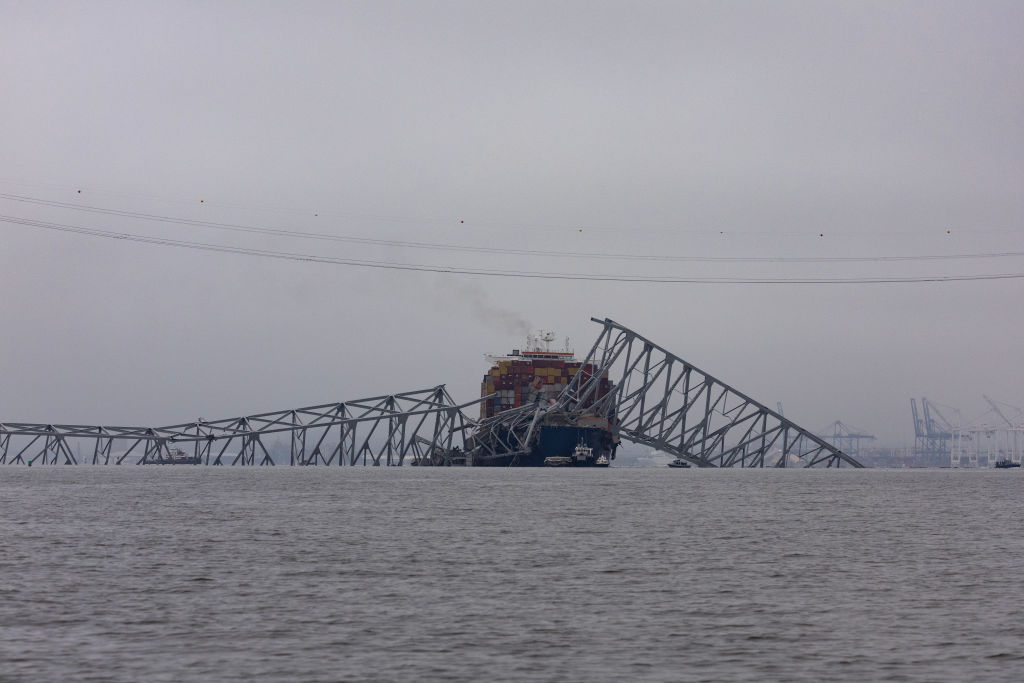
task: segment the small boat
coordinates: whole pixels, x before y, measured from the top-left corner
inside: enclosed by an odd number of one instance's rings
[[[594,467],[609,467],[610,463],[608,457],[602,454],[595,460]]]
[[[673,468],[690,468],[691,466],[690,464],[681,458],[678,457],[668,464],[668,467]]]
[[[590,465],[593,461],[593,449],[585,444],[582,440],[580,443],[576,446],[572,455],[572,462],[576,465]]]
[[[543,462],[544,466],[557,467],[561,467],[572,466],[573,462],[571,457],[565,456],[551,456],[545,458]]]
[[[191,455],[180,449],[174,449],[173,451],[169,451],[167,455],[159,455],[154,459],[146,464],[192,465],[202,464],[202,459],[200,455]]]
[[[1006,458],[1003,458],[996,461],[994,465],[995,468],[1003,469],[1016,468],[1021,468],[1021,463],[1010,460]]]

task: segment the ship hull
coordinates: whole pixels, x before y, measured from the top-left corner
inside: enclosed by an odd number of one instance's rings
[[[609,432],[601,428],[557,425],[541,425],[536,443],[529,453],[506,454],[474,459],[473,466],[507,467],[509,466],[538,467],[544,466],[546,458],[571,458],[577,446],[584,445],[592,449],[592,457],[586,462],[573,461],[571,467],[594,467],[599,456],[603,455],[610,460],[615,457],[610,447],[611,437]]]
[[[555,338],[551,331],[528,337],[528,349],[514,349],[506,356],[488,356],[495,363],[484,376],[481,385],[480,425],[470,440],[474,444],[468,447],[466,463],[472,466],[524,466],[529,467],[550,466],[599,466],[613,459],[618,438],[612,433],[614,423],[612,414],[599,414],[593,409],[613,388],[607,373],[589,362],[576,360],[566,341],[565,351],[551,351],[548,344]],[[586,382],[590,388],[584,400],[574,402],[570,414],[559,403],[563,395],[574,382]],[[532,422],[526,423],[516,419],[505,421],[500,414],[530,406],[536,407]]]

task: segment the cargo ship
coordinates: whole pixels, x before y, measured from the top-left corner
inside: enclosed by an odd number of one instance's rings
[[[614,458],[618,440],[613,430],[614,416],[589,414],[585,409],[571,414],[552,408],[568,384],[581,372],[581,380],[592,379],[598,369],[576,359],[567,339],[563,350],[551,350],[551,344],[556,338],[550,331],[527,336],[527,346],[503,356],[486,356],[492,364],[481,384],[481,421],[491,418],[505,411],[528,406],[548,408],[540,419],[529,452],[499,453],[473,458],[472,466],[546,466],[604,467]],[[606,371],[600,378],[597,395],[589,404],[609,393],[612,387]]]

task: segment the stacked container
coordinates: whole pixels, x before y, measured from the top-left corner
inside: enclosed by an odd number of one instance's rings
[[[596,369],[591,365],[586,365],[574,360],[528,358],[515,355],[497,360],[483,379],[480,396],[491,396],[481,406],[481,420],[506,410],[539,400],[544,401],[554,400],[579,372],[583,372],[581,380],[591,379]],[[611,389],[606,371],[600,381],[598,397],[604,396]]]

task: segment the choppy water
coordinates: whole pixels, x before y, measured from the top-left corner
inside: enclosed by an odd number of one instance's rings
[[[39,468],[0,468],[0,680],[178,681],[183,680],[747,680],[1020,680],[1024,675],[1024,544],[1018,527],[1023,473],[1016,471],[501,470],[388,468],[293,469],[91,467]]]

